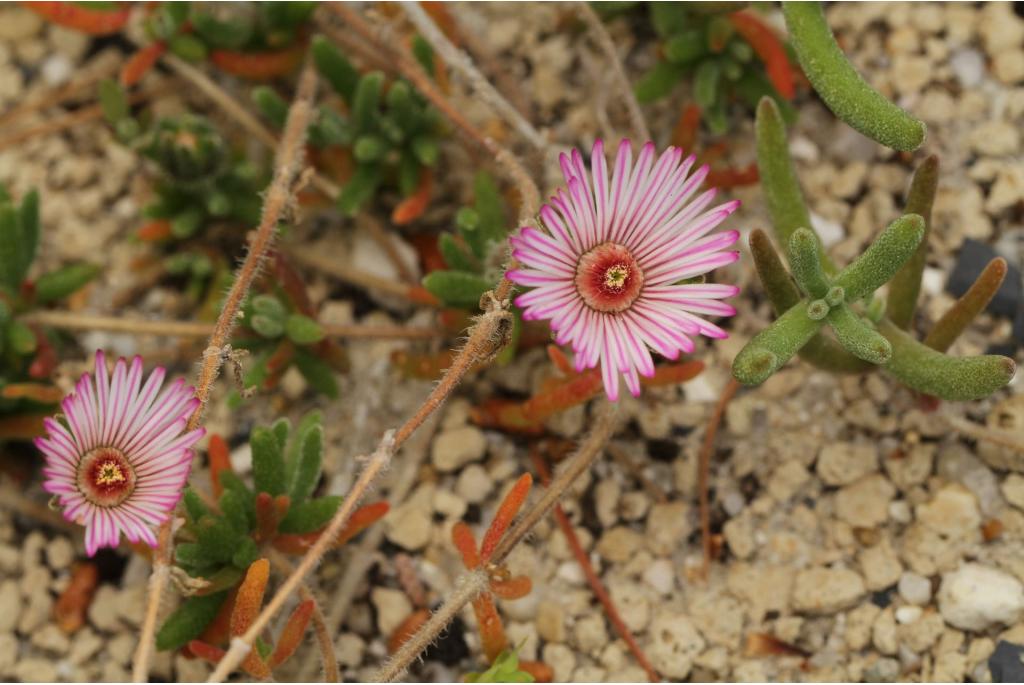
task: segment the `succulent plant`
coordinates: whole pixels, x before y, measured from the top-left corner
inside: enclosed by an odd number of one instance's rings
[[[84,262],[70,264],[30,279],[28,275],[37,254],[40,233],[39,194],[34,190],[25,194],[19,204],[0,184],[0,418],[0,438],[27,438],[40,432],[42,418],[63,394],[49,382],[57,360],[51,336],[43,327],[24,322],[25,315],[40,307],[63,299],[81,288],[99,273],[99,267]]]
[[[788,101],[794,94],[793,74],[787,50],[771,29],[750,11],[734,11],[736,6],[725,3],[694,3],[678,2],[632,3],[593,3],[597,11],[608,16],[642,5],[649,14],[650,23],[661,41],[659,53],[662,60],[636,84],[636,96],[643,104],[665,97],[682,81],[692,81],[693,96],[703,113],[703,120],[713,134],[720,135],[728,130],[728,105],[737,99],[752,110],[763,95],[773,97],[788,119],[795,114]]]
[[[320,106],[316,120],[309,128],[309,143],[319,150],[318,158],[343,184],[336,206],[347,215],[354,215],[384,187],[396,188],[405,200],[396,207],[392,219],[397,223],[406,223],[420,215],[428,203],[432,182],[431,170],[438,158],[438,116],[406,81],[398,79],[386,85],[384,74],[376,71],[361,75],[344,55],[326,38],[317,35],[312,42],[312,54],[319,72],[345,104],[346,116],[329,106]],[[270,87],[259,87],[253,90],[253,100],[265,118],[275,127],[283,128],[288,103]],[[433,72],[432,55],[424,42],[418,40],[416,54],[429,72]]]
[[[914,390],[948,400],[982,399],[1010,381],[1016,369],[1013,360],[997,355],[957,358],[942,353],[983,308],[998,288],[1006,269],[1003,260],[995,260],[961,301],[939,323],[923,345],[903,330],[911,324],[924,264],[923,246],[937,180],[937,161],[933,157],[918,168],[909,194],[908,213],[890,224],[856,261],[839,271],[825,255],[813,228],[789,157],[783,120],[772,99],[764,98],[758,108],[756,125],[760,174],[776,238],[785,246],[792,278],[764,232],[755,230],[750,241],[757,272],[779,318],[749,341],[733,361],[733,375],[744,384],[760,384],[797,353],[818,367],[838,372],[856,372],[879,366]],[[889,317],[884,302],[874,291],[889,282]],[[833,334],[831,338],[822,331],[827,326]]]
[[[475,309],[484,293],[492,289],[500,278],[507,250],[506,242],[508,231],[507,212],[497,186],[492,178],[484,172],[479,172],[474,179],[474,205],[460,208],[455,218],[456,231],[442,233],[438,240],[438,247],[449,269],[431,271],[423,280],[423,285],[445,305],[458,308]]]
[[[317,411],[304,416],[294,429],[287,419],[280,419],[270,426],[256,426],[250,434],[253,480],[251,488],[231,468],[226,445],[218,436],[212,437],[209,450],[212,489],[217,508],[209,507],[191,486],[186,490],[184,500],[186,523],[178,534],[180,541],[176,548],[175,564],[191,577],[194,593],[166,621],[157,636],[158,649],[177,649],[198,638],[213,620],[233,589],[243,581],[247,569],[262,556],[262,548],[270,547],[287,554],[302,554],[314,543],[341,503],[342,498],[334,496],[313,497],[321,479],[323,448],[322,415]],[[334,545],[339,546],[386,513],[387,503],[365,505],[354,513],[349,525],[339,536]]]

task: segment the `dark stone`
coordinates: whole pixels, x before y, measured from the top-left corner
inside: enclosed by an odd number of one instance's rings
[[[1019,645],[1005,641],[1000,641],[997,645],[996,649],[989,658],[988,663],[993,683],[1019,683],[1024,682],[1024,646]]]
[[[962,296],[974,282],[988,263],[999,255],[990,246],[977,241],[968,239],[963,244],[959,252],[956,263],[946,285],[946,291],[957,297]],[[1015,319],[1021,315],[1022,292],[1021,275],[1019,268],[1013,264],[1009,264],[1006,277],[986,309],[993,313]]]
[[[651,439],[647,441],[647,453],[654,461],[671,462],[675,460],[679,453],[679,444],[677,441],[665,439]]]
[[[429,645],[423,653],[422,657],[424,661],[438,661],[448,666],[455,666],[470,655],[465,639],[466,626],[460,617],[456,616],[450,623],[445,631],[440,634],[436,640]]]
[[[883,609],[889,606],[892,602],[892,596],[896,588],[894,586],[880,591],[876,591],[872,593],[870,601],[876,606]]]

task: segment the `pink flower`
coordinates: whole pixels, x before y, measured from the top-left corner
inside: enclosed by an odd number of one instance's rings
[[[514,301],[524,309],[523,319],[549,319],[557,344],[572,344],[577,371],[601,365],[606,393],[613,402],[618,398],[620,373],[633,396],[640,395],[639,375],[652,376],[654,365],[649,348],[672,360],[695,349],[691,335],[726,338],[727,332],[697,315],[731,316],[736,309],[718,300],[735,295],[740,289],[732,285],[681,282],[738,260],[738,252],[725,250],[738,240],[739,231],[710,232],[739,206],[738,200],[707,209],[716,195],[715,188],[694,196],[708,172],[706,165],[689,175],[696,159],[671,146],[655,161],[655,145],[645,144],[634,166],[630,141],[621,142],[610,177],[601,140],[594,144],[589,173],[578,150],[559,158],[568,189],[561,189],[539,213],[546,231],[524,226],[511,240],[514,256],[523,266],[508,273],[509,280],[532,289]]]
[[[48,417],[43,421],[49,436],[34,441],[46,458],[44,489],[58,497],[67,519],[85,526],[85,547],[90,557],[102,546],[117,547],[122,531],[131,542],[144,541],[155,548],[157,541],[152,527],[166,521],[181,495],[191,467],[192,447],[205,433],[201,428],[182,435],[187,420],[199,402],[181,378],[159,393],[166,371],[158,366],[142,385],[142,359],[136,356],[129,367],[122,358],[117,363],[109,377],[103,351],[97,351],[95,359],[95,385],[90,374],[83,374],[74,391],[61,402],[65,423]]]

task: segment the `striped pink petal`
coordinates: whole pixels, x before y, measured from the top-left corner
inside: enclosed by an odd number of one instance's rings
[[[66,518],[85,526],[85,548],[90,557],[103,547],[117,547],[122,534],[130,541],[156,546],[155,527],[167,520],[181,496],[189,474],[193,447],[204,433],[203,428],[183,433],[187,420],[198,404],[193,388],[178,380],[160,391],[165,375],[164,368],[157,367],[143,384],[143,360],[137,356],[129,363],[120,358],[109,374],[103,352],[96,351],[94,375],[83,375],[72,393],[61,402],[65,422],[50,417],[43,422],[48,435],[34,441],[46,459],[43,488],[57,497]]]
[[[557,343],[572,345],[577,370],[600,366],[607,396],[617,401],[621,378],[632,395],[640,394],[640,378],[655,373],[651,350],[672,360],[694,350],[693,336],[726,337],[725,331],[704,317],[733,315],[736,309],[720,300],[737,295],[738,287],[723,284],[683,283],[739,259],[738,252],[729,249],[740,236],[736,230],[713,232],[740,204],[735,201],[711,207],[717,190],[697,191],[709,172],[706,166],[694,169],[696,159],[671,146],[658,157],[653,143],[644,144],[634,162],[632,145],[625,139],[618,147],[614,163],[608,165],[601,140],[593,145],[590,171],[578,150],[559,156],[566,185],[539,211],[544,230],[525,226],[509,242],[520,267],[507,273],[509,280],[531,289],[515,298],[526,320],[548,319]]]

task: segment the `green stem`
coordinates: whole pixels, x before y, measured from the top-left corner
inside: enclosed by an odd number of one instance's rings
[[[886,312],[891,321],[903,329],[907,329],[912,321],[920,291],[922,275],[925,266],[931,225],[931,213],[937,187],[939,167],[938,156],[931,155],[915,171],[907,199],[905,214],[916,214],[922,216],[925,222],[925,229],[923,237],[913,255],[890,282]]]
[[[844,56],[827,24],[821,2],[782,2],[784,16],[793,46],[804,72],[819,95],[836,116],[861,133],[893,149],[904,151],[916,150],[924,141],[926,133],[925,125],[891,102],[871,87],[856,71]]]

